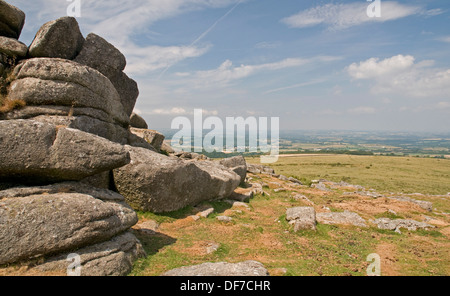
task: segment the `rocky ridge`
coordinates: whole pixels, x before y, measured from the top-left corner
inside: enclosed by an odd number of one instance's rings
[[[228,198],[245,178],[245,161],[240,160],[238,174],[234,169],[198,156],[194,158],[182,153],[178,155],[164,143],[164,135],[149,129],[144,119],[133,112],[139,93],[138,84],[125,74],[126,58],[115,46],[93,32],[84,38],[75,17],[63,17],[45,24],[39,30],[29,47],[18,40],[25,22],[25,15],[20,9],[0,0],[0,242],[0,266],[19,264],[25,264],[42,272],[65,272],[69,265],[68,256],[74,253],[80,257],[81,275],[126,275],[131,271],[134,261],[146,255],[141,244],[131,229],[138,221],[136,210],[158,212],[173,211],[209,200]]]

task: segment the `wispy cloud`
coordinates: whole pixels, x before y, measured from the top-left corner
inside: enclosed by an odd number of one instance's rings
[[[320,56],[307,59],[301,58],[288,58],[277,62],[251,65],[246,65],[242,64],[238,66],[233,65],[233,61],[227,60],[221,64],[218,68],[210,70],[199,71],[192,73],[177,73],[177,76],[190,78],[193,85],[199,88],[202,88],[212,86],[217,87],[222,86],[226,86],[231,82],[249,77],[258,73],[274,71],[290,68],[300,67],[310,63],[319,62],[329,62],[341,59],[340,57],[326,56]],[[292,88],[296,86],[289,86]]]
[[[292,89],[299,88],[307,86],[319,84],[325,82],[325,79],[318,79],[312,81],[296,84],[284,87],[269,90],[265,92],[264,93],[264,94],[268,94],[282,91]]]
[[[450,43],[450,36],[442,36],[444,37],[437,38],[437,40],[442,42],[449,43]]]
[[[206,53],[212,47],[208,45],[198,45],[202,41],[221,20],[211,26],[190,44],[163,47],[159,46],[142,46],[142,38],[150,29],[153,24],[159,21],[169,19],[188,12],[201,10],[209,8],[222,8],[233,5],[229,13],[245,0],[135,0],[131,1],[111,0],[97,0],[93,1],[81,1],[81,17],[79,21],[82,31],[86,34],[93,32],[103,37],[122,51],[128,59],[127,74],[141,74],[165,68],[188,58],[198,57]],[[66,15],[69,2],[62,0],[10,0],[11,4],[23,8],[27,14],[27,19],[25,29],[27,39],[31,39],[43,23]],[[141,41],[138,45],[134,40],[135,36],[140,36]]]
[[[328,29],[335,30],[345,29],[350,27],[372,22],[385,22],[394,20],[417,14],[421,12],[422,8],[418,6],[400,4],[396,2],[386,1],[382,1],[381,14],[380,18],[372,18],[367,15],[367,11],[368,3],[361,1],[347,4],[327,4],[311,8],[300,12],[292,16],[283,19],[282,22],[293,28],[302,28],[320,25],[324,25],[328,27]]]

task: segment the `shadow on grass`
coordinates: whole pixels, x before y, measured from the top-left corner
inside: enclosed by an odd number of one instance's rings
[[[177,239],[161,233],[157,232],[150,234],[136,230],[133,231],[135,235],[140,241],[143,247],[147,254],[147,256],[151,256],[156,254],[160,250],[167,246],[177,243]]]

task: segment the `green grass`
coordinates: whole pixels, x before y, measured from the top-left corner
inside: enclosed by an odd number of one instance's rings
[[[344,181],[352,184],[365,186],[367,188],[372,188],[380,192],[390,192],[419,193],[440,195],[444,195],[450,192],[450,159],[439,159],[404,157],[372,156],[330,155],[320,155],[318,156],[310,156],[280,157],[278,162],[270,166],[274,168],[277,174],[281,174],[294,177],[304,182],[308,185],[311,180],[321,179],[325,179],[336,182]],[[256,163],[258,160],[249,158],[248,161]]]
[[[256,195],[249,203],[250,209],[234,208],[224,201],[205,203],[205,207],[214,207],[216,213],[195,222],[185,218],[195,213],[194,208],[190,207],[171,213],[160,214],[138,213],[140,219],[152,219],[162,224],[158,234],[151,236],[137,234],[149,256],[136,262],[131,275],[159,275],[174,268],[210,262],[239,262],[247,260],[260,261],[271,273],[281,268],[287,271],[284,276],[320,275],[335,276],[345,275],[365,276],[367,267],[370,263],[366,261],[369,254],[378,252],[381,244],[391,246],[394,251],[380,254],[384,258],[388,257],[395,270],[387,270],[386,264],[382,266],[382,274],[411,275],[450,275],[448,238],[438,228],[430,231],[420,230],[414,233],[402,229],[402,235],[390,230],[381,230],[370,224],[367,228],[318,224],[317,231],[295,231],[285,218],[287,208],[306,205],[304,201],[291,199],[291,192],[276,192],[265,187],[270,196]],[[436,194],[445,194],[450,191],[449,185],[450,161],[430,159],[420,159],[389,157],[350,156],[346,155],[326,156],[283,158],[273,166],[277,173],[309,180],[323,178],[333,181],[344,180],[353,184],[375,189],[380,192],[416,192]],[[365,202],[360,196],[343,195],[341,190],[334,190],[323,195],[303,186],[298,192],[303,193],[316,204],[316,209],[326,205],[333,211],[343,211],[339,206],[341,202]],[[437,213],[426,213],[411,209],[397,214],[386,212],[371,215],[366,213],[362,215],[365,219],[388,218],[392,219],[419,218],[425,215],[438,219],[447,219]],[[210,255],[198,251],[204,242],[216,242],[220,248]],[[430,201],[440,210],[450,209],[449,199],[437,197]],[[215,218],[219,215],[227,215],[233,218],[233,223],[222,223]],[[270,182],[269,177],[261,175],[256,178],[264,182]]]

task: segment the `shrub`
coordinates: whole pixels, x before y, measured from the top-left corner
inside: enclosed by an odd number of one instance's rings
[[[14,100],[12,100],[6,97],[7,96],[0,95],[0,114],[5,113],[7,113],[15,109],[21,108],[25,106],[26,105],[25,101],[16,99]]]

